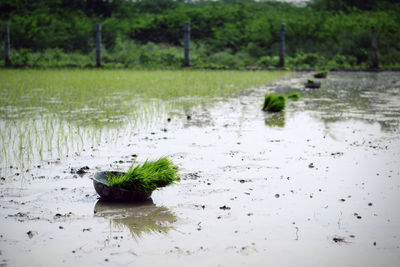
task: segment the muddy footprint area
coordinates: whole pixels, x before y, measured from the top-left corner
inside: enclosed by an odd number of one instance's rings
[[[9,266],[100,265],[127,266],[242,266],[247,263],[256,266],[396,266],[400,260],[400,212],[396,205],[400,202],[400,77],[396,72],[367,73],[363,72],[352,73],[334,72],[321,81],[321,89],[304,89],[304,83],[313,73],[296,73],[271,85],[249,89],[237,95],[174,111],[162,125],[102,145],[95,149],[86,149],[62,159],[43,161],[25,173],[13,166],[11,174],[0,181],[0,265]],[[167,155],[180,167],[180,181],[171,186],[155,191],[148,202],[137,204],[109,203],[98,198],[90,179],[97,171],[127,170],[134,160],[139,162]],[[287,100],[285,112],[269,113],[261,111],[264,95],[271,92],[287,94],[296,92],[302,95],[298,101]]]

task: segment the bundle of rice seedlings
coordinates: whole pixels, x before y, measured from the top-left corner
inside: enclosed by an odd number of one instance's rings
[[[329,70],[322,70],[324,71],[320,71],[315,74],[314,75],[315,78],[326,78],[328,73],[329,73]]]
[[[162,157],[156,161],[146,161],[143,165],[139,165],[135,167],[132,165],[126,174],[113,176],[108,177],[108,183],[112,186],[120,187],[126,189],[134,191],[139,191],[147,193],[151,193],[153,191],[158,187],[163,187],[173,183],[173,182],[178,180],[177,174],[178,170],[176,166],[170,161],[166,157]]]
[[[286,98],[285,95],[279,94],[273,94],[273,93],[265,96],[265,98],[262,110],[265,111],[275,112],[279,112],[283,110],[285,107],[286,102]]]
[[[301,95],[298,93],[292,93],[288,95],[288,98],[292,100],[296,100],[295,101],[299,99],[300,99]]]

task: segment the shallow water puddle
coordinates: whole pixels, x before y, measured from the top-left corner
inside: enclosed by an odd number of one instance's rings
[[[202,105],[171,113],[171,122],[166,121],[145,132],[121,136],[117,143],[103,143],[98,149],[83,151],[79,154],[35,168],[29,174],[10,183],[0,182],[0,262],[12,266],[28,265],[51,266],[58,264],[68,265],[203,266],[241,266],[248,264],[255,266],[375,266],[379,265],[394,266],[400,261],[400,213],[396,206],[400,201],[400,80],[396,73],[331,73],[319,91],[303,90],[303,82],[312,75],[300,73],[264,88],[249,89],[241,96],[217,100],[209,107]],[[180,166],[181,182],[154,192],[151,201],[138,205],[109,204],[97,199],[90,178],[97,170],[126,170],[135,159],[140,162],[166,155]],[[270,114],[260,111],[264,94],[272,91],[287,93],[297,91],[303,96],[298,102],[288,101],[284,114]],[[85,165],[89,167],[88,173],[79,175],[74,172]]]

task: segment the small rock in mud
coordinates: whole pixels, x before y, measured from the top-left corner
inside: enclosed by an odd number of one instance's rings
[[[220,209],[225,210],[230,210],[231,208],[225,205],[221,207],[220,208]]]
[[[183,176],[183,180],[196,180],[201,177],[200,176],[199,174],[195,172],[196,173],[190,173],[186,174]]]
[[[315,167],[313,163],[311,163],[307,166],[310,168],[314,168]]]
[[[79,174],[85,174],[89,168],[88,166],[84,166],[84,167],[79,168],[76,173]]]
[[[54,219],[58,219],[63,217],[64,218],[69,217],[74,213],[70,212],[68,213],[67,213],[63,215],[59,213],[56,213],[53,217]]]
[[[39,232],[33,231],[31,231],[31,230],[27,232],[27,234],[30,239],[39,234],[37,233]]]

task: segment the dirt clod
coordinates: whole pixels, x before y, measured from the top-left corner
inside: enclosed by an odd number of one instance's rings
[[[33,231],[31,231],[31,230],[27,232],[27,234],[30,239],[39,234],[37,233],[39,232]]]
[[[334,237],[332,240],[336,243],[342,243],[346,242],[344,238],[342,237]]]

